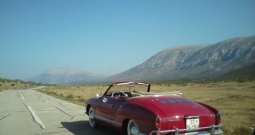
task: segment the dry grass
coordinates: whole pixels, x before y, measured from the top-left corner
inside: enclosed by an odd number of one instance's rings
[[[78,104],[84,106],[84,101],[91,97],[95,97],[95,96],[97,93],[101,95],[102,95],[102,91],[103,93],[108,87],[108,85],[72,85],[68,86],[64,85],[65,86],[48,86],[40,90],[42,92],[53,96],[64,100]]]
[[[216,108],[221,112],[224,133],[226,135],[251,135],[253,131],[251,128],[255,129],[255,81],[237,82],[224,82],[202,83],[182,83],[156,84],[152,84],[151,91],[158,92],[179,90],[183,93],[183,97],[210,105]],[[107,85],[75,85],[71,86],[50,86],[45,88],[40,91],[57,97],[63,99],[73,102],[77,104],[84,105],[84,101],[89,98],[95,96],[97,92],[101,95],[108,87]]]
[[[27,89],[39,86],[41,85],[33,82],[27,82],[20,80],[12,80],[1,78],[0,79],[0,92],[6,90],[8,90],[12,89],[10,90],[23,89]]]

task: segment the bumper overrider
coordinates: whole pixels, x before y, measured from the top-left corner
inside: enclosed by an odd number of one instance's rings
[[[170,133],[174,133],[174,135],[222,135],[223,133],[223,131],[219,128],[224,125],[222,124],[218,125],[214,125],[206,127],[202,127],[195,129],[178,129],[178,128],[171,130],[155,130],[151,131],[149,135],[157,135]],[[208,130],[206,131],[198,131],[200,130]],[[144,135],[146,134],[142,134],[140,135]],[[182,133],[185,132],[187,133]]]

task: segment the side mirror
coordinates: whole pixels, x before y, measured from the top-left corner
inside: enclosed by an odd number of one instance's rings
[[[100,97],[100,93],[99,95],[97,92],[96,97]]]

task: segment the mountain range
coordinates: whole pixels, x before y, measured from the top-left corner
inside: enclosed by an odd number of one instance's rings
[[[255,64],[255,36],[251,36],[249,37],[241,37],[229,39],[217,43],[211,44],[201,45],[197,45],[179,46],[167,48],[159,52],[151,57],[141,64],[131,68],[123,72],[107,77],[106,75],[91,73],[86,71],[64,68],[51,68],[47,70],[43,73],[29,80],[42,83],[59,84],[82,83],[100,82],[109,81],[122,81],[126,80],[133,81],[147,81],[151,80],[155,81],[166,80],[199,79],[214,78],[224,78],[224,74],[230,77],[234,72],[238,71],[239,74],[242,74],[240,69],[250,66],[253,69]],[[254,72],[252,69],[252,74]]]
[[[244,37],[234,38],[219,42],[214,44],[206,45],[199,45],[183,46],[167,48],[158,53],[147,60],[143,63],[128,70],[118,74],[109,77],[108,80],[116,81],[117,80],[174,80],[191,79],[195,79],[210,78],[220,76],[231,71],[247,66],[255,62],[255,35],[250,37]]]
[[[31,78],[29,80],[39,83],[56,84],[70,84],[85,83],[83,82],[89,83],[100,82],[104,80],[107,76],[105,75],[93,73],[87,71],[75,69],[67,68],[54,67],[48,69],[41,74]]]

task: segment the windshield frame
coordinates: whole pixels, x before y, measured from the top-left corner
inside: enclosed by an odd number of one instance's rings
[[[147,92],[151,92],[150,91],[151,84],[146,82],[131,82],[128,81],[124,82],[116,82],[111,84],[108,88],[103,95],[107,95],[108,92],[112,87],[120,85],[128,85],[126,86],[131,85],[142,85],[147,86]]]

